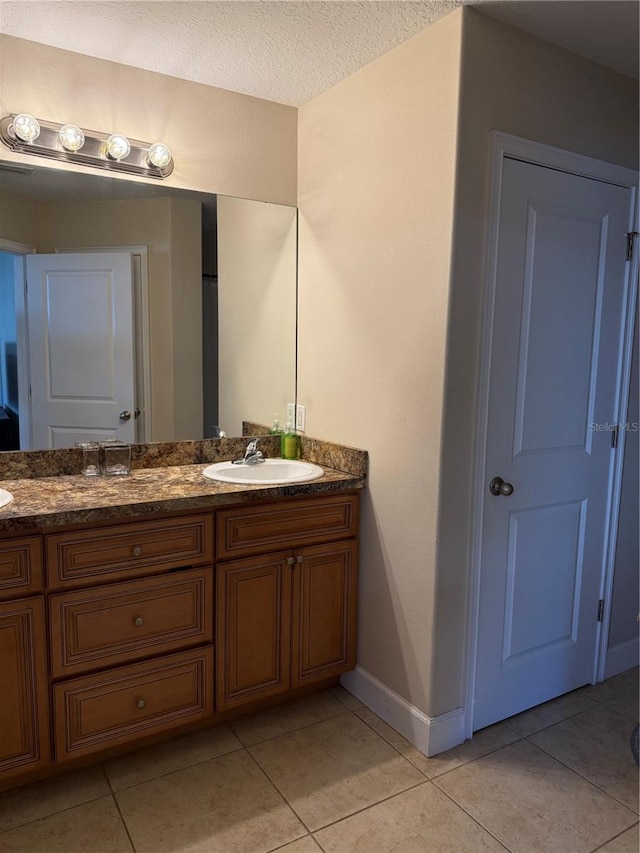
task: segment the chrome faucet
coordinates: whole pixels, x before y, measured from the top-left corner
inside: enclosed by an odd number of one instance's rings
[[[234,459],[233,464],[255,464],[262,463],[266,461],[261,451],[257,449],[258,440],[254,439],[249,442],[246,448],[243,459],[235,460]]]

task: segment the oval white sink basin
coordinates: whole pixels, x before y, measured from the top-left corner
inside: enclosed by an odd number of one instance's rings
[[[0,488],[0,508],[12,502],[13,500],[13,495],[5,489]]]
[[[254,485],[278,485],[311,481],[323,476],[324,472],[321,467],[309,462],[295,460],[273,459],[267,459],[263,462],[254,464],[234,464],[228,461],[212,464],[203,470],[203,475],[209,479],[227,483]]]

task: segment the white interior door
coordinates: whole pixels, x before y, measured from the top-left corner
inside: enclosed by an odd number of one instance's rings
[[[593,680],[598,629],[598,609],[605,552],[612,459],[611,432],[604,426],[614,420],[625,279],[625,233],[628,229],[631,194],[630,189],[515,160],[504,159],[490,379],[485,491],[474,714],[474,731]],[[502,490],[512,494],[490,494],[489,480],[502,477]]]
[[[129,253],[72,253],[27,256],[27,303],[31,397],[32,447],[36,449],[72,446],[76,441],[118,438],[131,443],[135,440],[134,413],[134,366],[132,260]]]

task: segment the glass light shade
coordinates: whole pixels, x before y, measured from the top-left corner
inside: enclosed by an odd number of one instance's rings
[[[148,160],[150,164],[159,168],[163,168],[167,166],[171,160],[172,154],[168,146],[160,142],[156,142],[149,147],[148,156]]]
[[[113,134],[107,139],[106,148],[109,156],[118,161],[123,159],[129,155],[131,148],[129,141],[125,136],[118,134]]]
[[[83,147],[85,140],[84,134],[80,128],[72,124],[66,124],[60,129],[59,134],[60,141],[64,149],[68,151],[73,152],[80,150]]]
[[[26,142],[33,142],[40,135],[40,126],[37,120],[31,114],[18,114],[13,120],[12,125],[15,135],[20,139]]]

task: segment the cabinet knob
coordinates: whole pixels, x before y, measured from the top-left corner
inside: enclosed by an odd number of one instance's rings
[[[144,625],[144,621],[143,617],[139,616],[136,616],[133,621],[135,626],[140,627]]]
[[[289,566],[293,566],[295,563],[295,559],[294,557],[291,557],[287,558],[287,563]]]
[[[138,557],[142,555],[142,547],[138,546],[137,546],[133,548],[133,556]]]
[[[296,557],[296,562],[297,564],[301,564],[302,563],[304,559],[303,556],[300,555]]]
[[[146,708],[147,702],[143,699],[139,699],[136,703],[136,707],[141,710]]]

